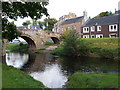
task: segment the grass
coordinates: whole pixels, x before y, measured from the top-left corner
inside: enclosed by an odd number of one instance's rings
[[[2,84],[3,86],[1,87],[6,88],[47,88],[40,82],[35,80],[30,76],[23,72],[18,69],[15,68],[11,66],[2,65],[2,70],[3,68],[2,73],[3,79],[2,80]]]
[[[72,76],[71,75],[68,79],[67,87],[70,88],[118,88],[118,74],[106,73],[86,73],[76,72],[78,73],[74,73]]]
[[[119,40],[120,38],[82,38],[81,40],[85,41],[87,44],[84,45],[89,46],[88,50],[87,55],[87,56],[92,57],[97,57],[109,59],[117,61],[120,61],[120,45],[119,47],[120,43]],[[62,49],[63,49],[62,45],[57,49],[52,51],[52,54],[62,55],[63,54]],[[87,54],[82,54],[84,55],[80,54],[82,55],[80,56],[84,56]],[[82,51],[81,52],[82,49],[80,49],[79,52],[81,53]],[[84,51],[84,46],[81,46],[83,48]],[[78,47],[77,51],[79,49]]]
[[[49,42],[45,42],[44,45],[48,45],[49,46],[54,45],[54,43]]]
[[[28,44],[23,44],[22,42],[20,43],[8,43],[7,47],[5,48],[11,52],[27,52],[28,50]]]
[[[119,40],[120,38],[83,38],[83,40],[88,41],[86,42],[90,43],[91,47],[94,47],[92,48],[97,47],[104,48],[107,49],[105,48],[111,49],[109,48],[114,49],[120,48],[120,46],[117,44],[120,44]]]
[[[38,49],[34,50],[35,53],[39,53],[47,49],[43,48],[40,48],[42,49]]]

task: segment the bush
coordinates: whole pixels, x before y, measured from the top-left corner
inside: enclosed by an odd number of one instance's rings
[[[73,30],[69,30],[69,33],[68,31],[66,36],[64,36],[63,45],[60,46],[64,48],[61,50],[61,54],[63,55],[76,57],[74,56],[84,56],[88,55],[89,51],[89,47],[90,48],[88,43],[81,39],[77,39],[79,38],[79,34],[75,31],[77,30],[71,29]]]

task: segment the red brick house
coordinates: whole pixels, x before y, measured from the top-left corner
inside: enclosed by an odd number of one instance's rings
[[[81,34],[82,32],[81,37],[84,38],[96,38],[111,37],[119,37],[120,35],[119,26],[120,24],[119,23],[120,15],[115,15],[111,16],[107,16],[98,18],[93,18],[87,21],[82,27]]]

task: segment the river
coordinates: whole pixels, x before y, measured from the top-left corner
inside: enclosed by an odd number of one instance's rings
[[[60,57],[54,56],[49,53],[42,53],[38,54],[32,53],[7,53],[6,56],[6,61],[7,65],[11,65],[15,67],[20,69],[25,72],[31,76],[35,79],[42,82],[44,85],[50,88],[60,88],[64,87],[64,86],[67,81],[68,76],[76,72],[81,72],[90,73],[94,72],[105,73],[118,73],[118,63],[111,60],[103,59],[94,58],[82,57],[78,58],[64,57]]]

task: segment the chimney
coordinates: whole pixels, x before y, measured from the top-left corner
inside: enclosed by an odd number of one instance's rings
[[[87,13],[86,11],[83,11],[84,21],[85,22],[88,20]]]

